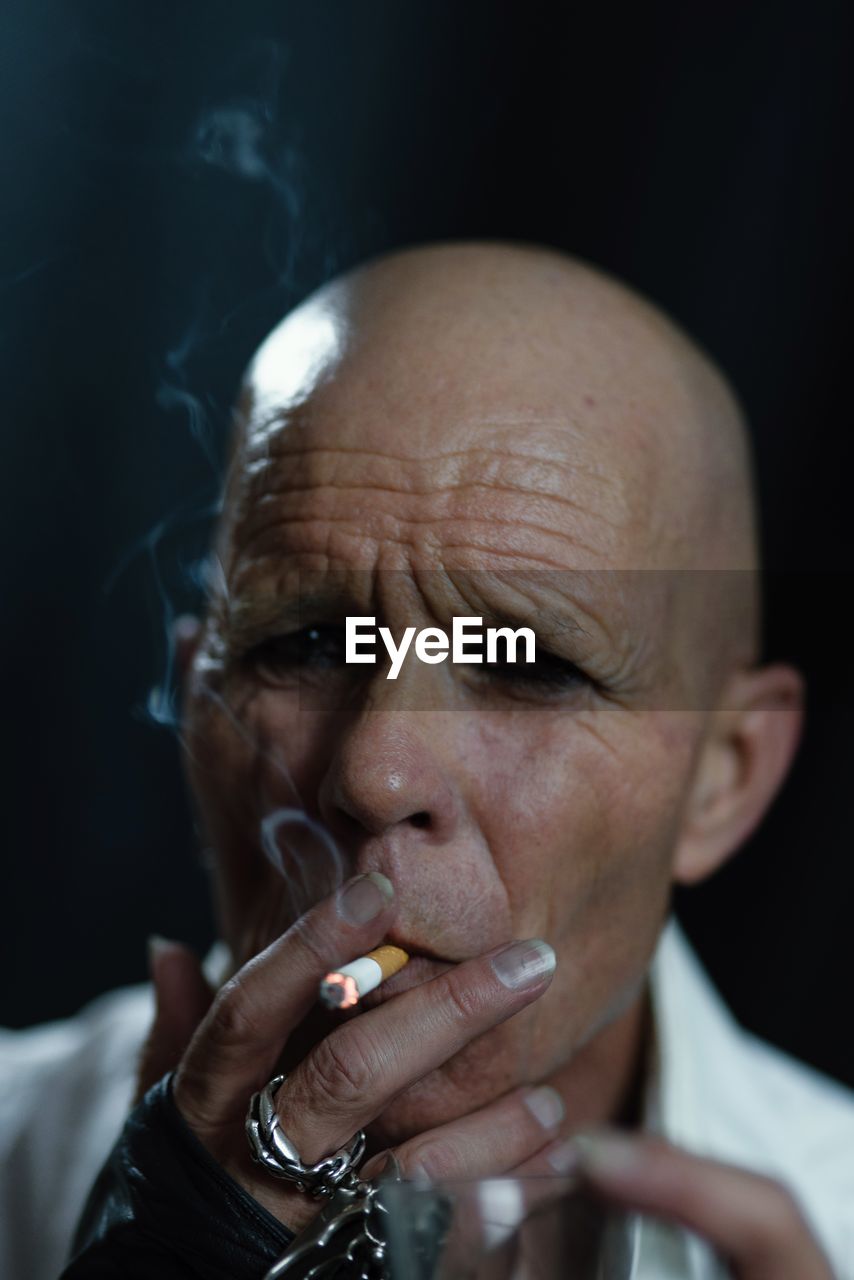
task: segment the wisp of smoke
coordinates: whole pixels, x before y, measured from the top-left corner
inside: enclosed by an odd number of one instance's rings
[[[299,245],[301,199],[296,148],[288,143],[276,123],[284,49],[272,42],[250,51],[252,91],[202,110],[195,120],[180,160],[189,167],[216,170],[239,183],[266,188],[273,199],[263,230],[263,249],[277,290],[292,290]],[[274,762],[291,800],[289,806],[274,808],[260,821],[259,842],[264,855],[283,878],[303,911],[315,896],[319,879],[333,887],[344,879],[343,859],[331,835],[307,814],[284,762]],[[211,468],[218,466],[215,422],[218,407],[210,395],[193,387],[192,365],[227,329],[236,314],[253,300],[242,297],[225,314],[213,315],[209,292],[195,300],[193,318],[180,338],[165,354],[155,402],[163,412],[180,412]],[[179,611],[167,591],[158,553],[171,521],[162,521],[141,540],[140,549],[147,551],[161,608],[167,647],[164,675],[148,696],[147,713],[151,720],[181,733],[176,710],[174,621]],[[204,599],[223,586],[210,583],[210,573],[216,571],[215,556],[193,561],[184,574]],[[209,691],[236,731],[245,736],[250,732],[222,697]]]

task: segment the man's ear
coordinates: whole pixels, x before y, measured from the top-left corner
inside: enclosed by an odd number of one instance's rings
[[[196,616],[189,614],[183,614],[174,619],[172,626],[172,642],[174,647],[175,667],[180,685],[184,684],[202,635],[202,624]]]
[[[732,855],[760,822],[789,771],[800,737],[803,717],[804,687],[801,675],[789,665],[777,664],[735,674],[728,680],[701,749],[674,860],[674,880],[681,884],[690,884],[706,878]]]

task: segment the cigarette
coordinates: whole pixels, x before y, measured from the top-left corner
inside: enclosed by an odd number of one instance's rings
[[[383,945],[335,971],[328,973],[321,982],[319,994],[321,1002],[331,1009],[346,1009],[355,1006],[359,1000],[402,969],[408,962],[410,958],[406,951],[393,945]]]

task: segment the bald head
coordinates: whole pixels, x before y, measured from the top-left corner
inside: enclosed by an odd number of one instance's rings
[[[432,246],[390,254],[327,284],[287,317],[262,346],[248,372],[230,506],[232,519],[249,518],[257,476],[275,466],[303,469],[308,483],[334,454],[337,475],[350,462],[352,487],[372,468],[376,484],[403,490],[403,507],[392,519],[394,541],[429,487],[448,492],[439,519],[459,555],[453,492],[504,528],[493,549],[524,561],[535,525],[541,530],[540,564],[574,569],[717,570],[698,593],[706,604],[719,591],[719,607],[713,611],[724,647],[747,659],[756,645],[754,574],[729,573],[756,568],[755,514],[745,424],[734,396],[717,368],[666,316],[622,285],[590,266],[554,251],[514,245],[473,243]],[[528,536],[512,537],[514,491],[528,507]],[[555,514],[573,509],[571,536],[554,541]],[[509,497],[500,514],[483,489],[491,484]],[[362,533],[369,538],[377,507],[366,511]],[[465,542],[471,551],[479,544],[471,532]]]
[[[249,371],[250,421],[266,430],[317,396],[369,402],[367,418],[348,413],[354,439],[366,430],[377,447],[416,455],[435,446],[436,417],[446,405],[454,411],[444,421],[450,436],[460,415],[483,421],[486,443],[489,423],[531,435],[564,427],[568,445],[607,466],[645,512],[656,563],[675,568],[754,568],[756,562],[755,525],[745,424],[734,395],[716,367],[667,317],[618,282],[586,264],[550,250],[510,245],[473,243],[424,247],[388,255],[326,285],[286,318],[265,343]]]

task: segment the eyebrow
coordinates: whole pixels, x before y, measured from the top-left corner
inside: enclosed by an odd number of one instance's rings
[[[343,618],[345,601],[343,594],[324,592],[299,592],[290,598],[283,598],[267,595],[251,595],[226,602],[222,610],[221,628],[226,645],[232,651],[245,652],[259,642],[301,624],[310,616],[312,620]]]
[[[573,616],[551,609],[531,606],[530,611],[495,610],[484,608],[482,614],[484,625],[494,627],[506,627],[515,631],[522,627],[530,627],[534,631],[538,645],[556,644],[560,639],[571,637],[590,638],[590,632]]]
[[[579,621],[579,607],[573,607],[569,602],[558,604],[546,604],[543,599],[532,599],[525,592],[531,585],[520,572],[519,581],[511,583],[522,597],[519,604],[508,602],[504,604],[488,598],[494,591],[478,590],[478,603],[466,602],[470,612],[480,614],[486,626],[511,627],[513,631],[522,626],[532,627],[537,639],[553,643],[564,637],[579,636],[589,640],[592,632]]]

